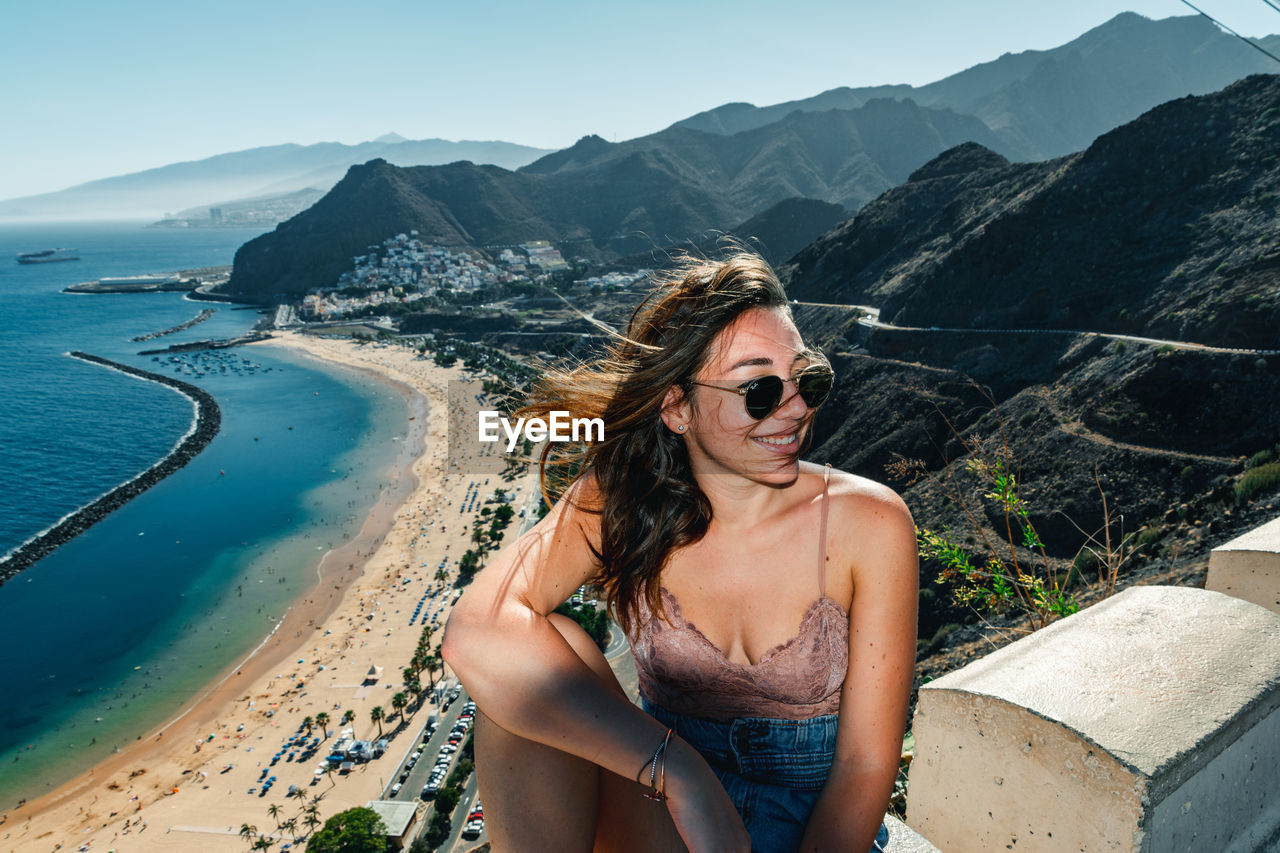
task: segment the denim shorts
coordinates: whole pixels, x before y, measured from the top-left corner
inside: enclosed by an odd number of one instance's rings
[[[766,718],[741,718],[730,721],[717,721],[675,714],[642,699],[642,708],[694,747],[709,763],[741,815],[752,842],[752,853],[794,853],[799,847],[811,812],[825,785],[835,753],[837,716],[829,715],[800,721]],[[884,853],[889,839],[888,828],[882,823],[870,853]]]

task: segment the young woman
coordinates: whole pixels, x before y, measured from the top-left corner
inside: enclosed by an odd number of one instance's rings
[[[887,487],[829,468],[799,461],[815,414],[832,386],[831,368],[801,340],[777,277],[762,259],[742,252],[721,262],[687,263],[658,285],[607,357],[568,373],[547,375],[524,413],[545,415],[554,409],[605,420],[605,439],[575,449],[576,479],[543,520],[482,570],[455,607],[443,641],[443,654],[479,706],[476,734],[477,772],[494,851],[879,851],[888,838],[882,822],[897,771],[914,661],[918,572],[913,520],[903,502]],[[600,651],[575,623],[551,611],[586,581],[602,585],[611,610],[630,638],[639,674],[642,708],[629,702]]]

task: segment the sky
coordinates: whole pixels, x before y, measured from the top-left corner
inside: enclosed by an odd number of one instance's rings
[[[786,0],[667,0],[571,2],[368,0],[360,3],[325,0],[220,0],[214,3],[137,0],[0,0],[0,200],[57,190],[86,181],[263,145],[333,141],[354,144],[394,131],[408,138],[498,139],[546,148],[566,147],[590,132],[617,141],[657,131],[689,115],[735,100],[764,105],[810,96],[834,87],[895,83],[924,84],[1009,52],[1055,47],[1127,10],[1155,19],[1195,13],[1178,0],[970,0]],[[1261,0],[1195,0],[1197,6],[1245,36],[1280,33],[1280,14]]]

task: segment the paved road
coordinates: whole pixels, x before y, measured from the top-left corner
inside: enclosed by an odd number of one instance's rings
[[[797,302],[793,304],[804,306],[827,307],[862,311],[866,315],[857,319],[858,324],[875,329],[917,332],[950,332],[1002,334],[1030,334],[1090,336],[1114,340],[1214,353],[1269,355],[1280,355],[1280,349],[1231,348],[1169,339],[1159,339],[1140,336],[1114,333],[1105,333],[1087,330],[1042,329],[1001,329],[946,327],[922,327],[902,326],[881,322],[879,318],[879,309],[872,306],[845,305],[835,303]]]
[[[488,842],[487,829],[483,829],[478,837],[474,839],[461,839],[461,833],[465,826],[466,818],[470,812],[477,797],[477,783],[476,776],[474,772],[468,779],[459,803],[452,816],[452,827],[449,837],[438,850],[442,853],[462,853]]]
[[[450,730],[456,721],[463,705],[467,700],[465,695],[461,695],[445,711],[440,714],[437,728],[422,749],[422,753],[395,799],[405,801],[420,794],[423,788],[427,783],[440,749],[446,743]],[[388,788],[397,781],[404,769],[400,766],[387,782]],[[427,721],[425,717],[420,721],[424,727]],[[421,733],[417,742],[421,743]],[[450,769],[454,766],[451,760]],[[454,753],[455,760],[458,753]]]

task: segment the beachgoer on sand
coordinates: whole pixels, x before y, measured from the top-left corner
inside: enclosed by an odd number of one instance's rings
[[[543,521],[489,562],[455,605],[441,652],[478,704],[475,766],[494,850],[720,851],[881,850],[888,836],[883,820],[898,768],[916,645],[917,555],[913,521],[899,497],[881,484],[799,459],[835,379],[825,358],[802,340],[774,271],[756,255],[739,252],[720,262],[687,261],[661,280],[604,357],[571,370],[546,372],[519,416],[547,418],[552,410],[605,421],[604,439],[590,444],[547,443],[541,460],[544,492],[570,479]],[[643,710],[630,703],[598,648],[576,623],[551,611],[583,583],[595,583],[627,635],[636,660]]]

